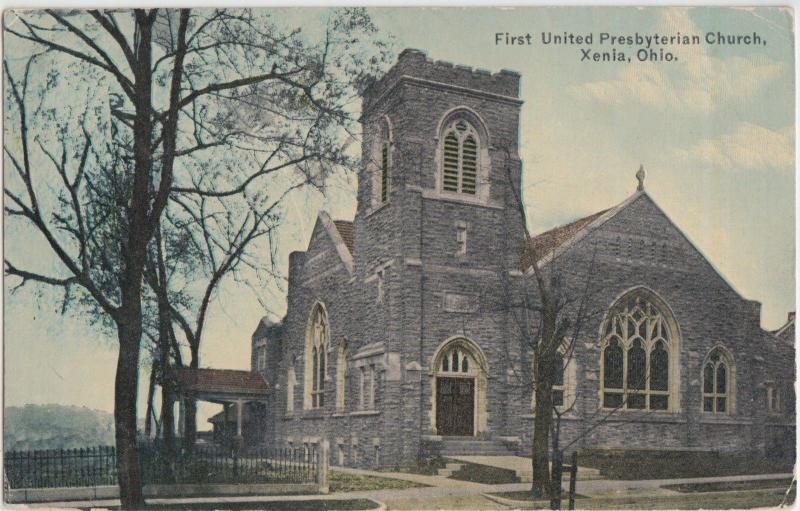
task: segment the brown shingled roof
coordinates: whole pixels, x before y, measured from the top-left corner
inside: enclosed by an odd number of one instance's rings
[[[335,225],[344,242],[351,254],[353,254],[354,240],[354,233],[353,222],[341,220],[334,220],[333,222]]]
[[[521,260],[521,265],[523,269],[529,268],[533,261],[534,252],[540,260],[570,239],[586,226],[608,211],[607,209],[575,221],[549,230],[531,238],[530,242],[524,251]]]
[[[203,368],[194,369],[190,368],[174,368],[173,373],[176,383],[184,392],[230,393],[235,394],[267,394],[267,383],[260,374],[251,371]]]

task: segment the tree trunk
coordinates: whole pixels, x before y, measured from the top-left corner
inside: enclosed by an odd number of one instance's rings
[[[549,443],[549,434],[552,423],[552,392],[550,386],[543,382],[536,386],[534,429],[532,441],[532,467],[533,479],[531,491],[535,498],[551,498],[551,485],[549,469],[550,458]]]
[[[155,387],[157,366],[157,361],[154,360],[151,366],[148,389],[147,405],[145,425],[145,437],[150,438],[152,433],[152,423],[154,419],[153,403],[155,391]]]
[[[197,430],[196,416],[197,410],[197,401],[191,397],[186,400],[185,412],[184,439],[184,445],[187,450],[191,451],[196,442]],[[191,353],[190,367],[196,370],[199,366],[199,348],[198,343],[193,342],[190,347]]]
[[[114,410],[118,474],[119,480],[121,505],[123,509],[143,509],[145,504],[142,489],[143,484],[136,439],[137,433],[137,406],[138,370],[141,328],[140,315],[133,314],[124,318],[118,328],[120,345],[115,383],[115,406]]]
[[[171,460],[175,455],[175,426],[172,381],[170,373],[169,355],[171,347],[168,325],[169,318],[164,316],[168,314],[159,302],[159,343],[161,351],[160,371],[160,380],[162,391],[162,402],[161,417],[164,445],[167,457]]]

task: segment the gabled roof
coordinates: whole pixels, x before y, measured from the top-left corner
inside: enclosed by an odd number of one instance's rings
[[[198,368],[173,368],[172,373],[176,383],[181,391],[192,393],[212,393],[254,395],[267,394],[268,389],[266,381],[260,374],[250,371],[222,369]]]
[[[641,197],[646,198],[664,217],[680,236],[692,247],[731,290],[739,296],[743,296],[737,289],[705,255],[701,249],[682,231],[644,190],[638,190],[618,205],[563,226],[555,228],[532,238],[529,246],[524,248],[521,260],[522,271],[530,270],[532,263],[532,251],[530,245],[537,249],[536,255],[539,259],[538,263],[541,265],[550,262],[555,256],[604,224]],[[544,247],[541,251],[538,246]]]
[[[788,341],[793,344],[795,335],[795,313],[793,312],[789,314],[788,321],[783,326],[776,330],[772,332],[775,336],[781,339]]]
[[[352,275],[354,270],[353,255],[353,229],[352,222],[342,221],[333,221],[327,212],[321,211],[318,216],[318,222],[322,223],[335,247],[340,258],[347,271]]]
[[[529,243],[524,252],[521,261],[523,269],[531,267],[533,254],[537,254],[538,258],[541,259],[552,252],[608,210],[604,210],[564,225],[556,227],[531,238]]]
[[[353,254],[354,240],[354,225],[352,221],[334,220],[333,222],[335,226],[343,240],[350,253]]]

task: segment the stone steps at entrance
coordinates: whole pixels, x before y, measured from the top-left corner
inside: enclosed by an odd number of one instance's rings
[[[467,463],[472,463],[506,469],[514,471],[522,483],[533,481],[530,457],[516,456],[511,456],[471,455],[461,456],[455,455],[452,459]],[[583,481],[601,478],[600,470],[594,468],[582,467],[579,461],[578,476],[578,480]],[[562,478],[563,481],[569,481],[569,473],[565,471]]]
[[[437,475],[444,477],[448,477],[459,470],[465,466],[461,463],[446,463],[446,467],[437,471]]]
[[[471,437],[443,437],[441,451],[442,456],[455,455],[511,455],[515,453],[513,447],[499,440],[482,440]]]

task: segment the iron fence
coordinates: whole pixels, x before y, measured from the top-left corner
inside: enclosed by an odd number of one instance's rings
[[[173,456],[168,455],[166,450],[158,448],[154,449],[145,448],[140,451],[144,483],[175,484],[193,484],[238,483],[248,484],[281,483],[287,484],[314,483],[317,477],[318,466],[316,449],[285,449],[254,447],[240,450],[219,448],[214,446],[197,446],[190,451],[182,451]]]
[[[279,483],[286,484],[313,483],[317,481],[319,467],[317,451],[314,447],[287,449],[253,447],[239,450],[214,446],[197,446],[190,451],[179,450],[171,456],[161,445],[145,444],[140,446],[140,462],[144,484],[212,484],[216,483],[247,484]],[[91,448],[58,450],[8,451],[4,456],[5,477],[11,489],[30,488],[85,487],[118,484],[115,447],[98,446]]]
[[[106,446],[98,446],[89,448],[23,451],[9,451],[4,454],[5,475],[10,488],[40,488],[112,485],[117,484],[116,452],[114,447]]]

